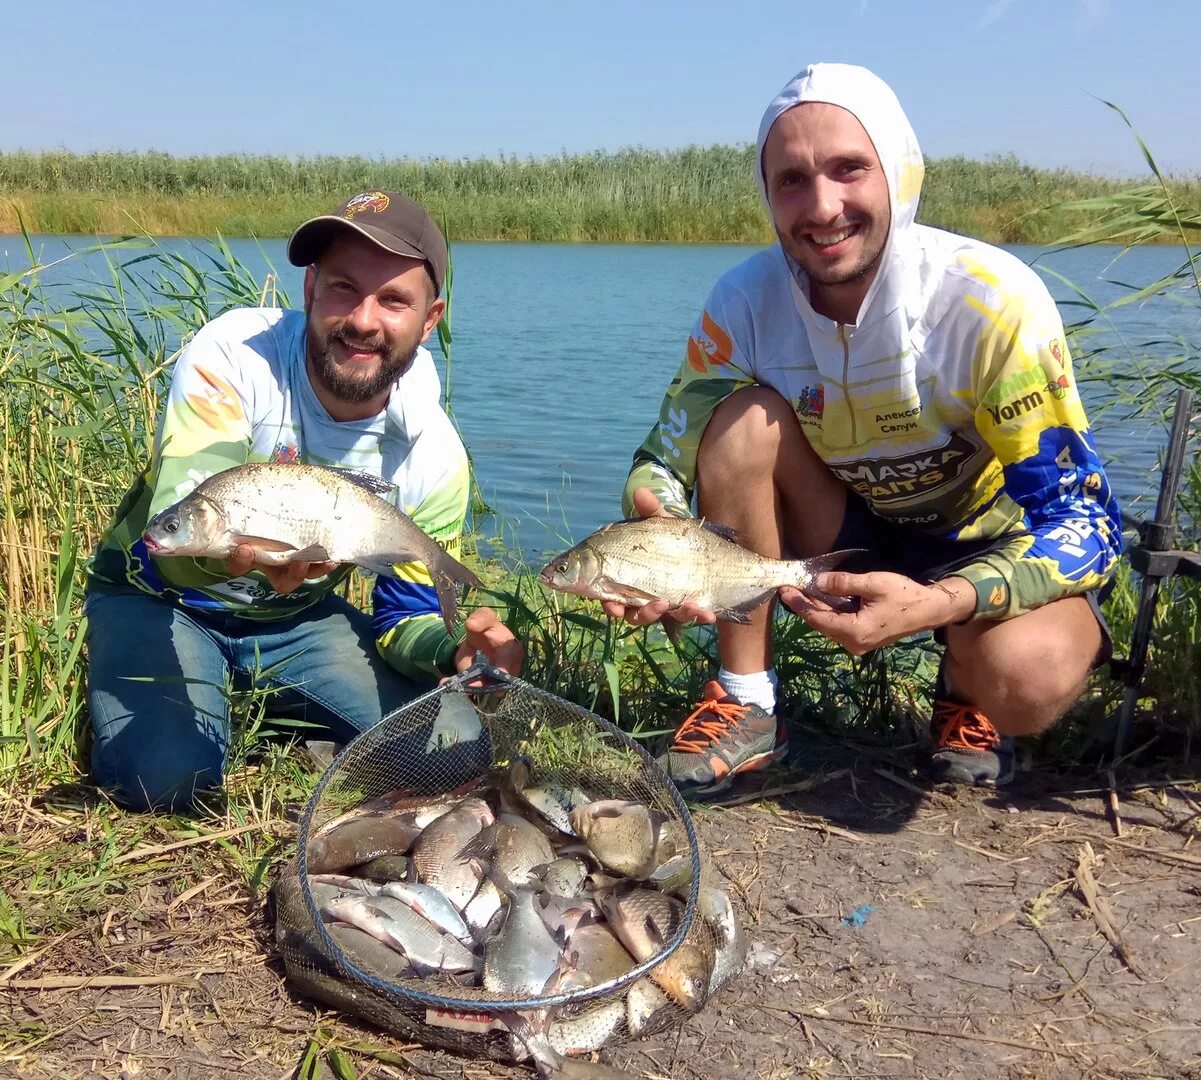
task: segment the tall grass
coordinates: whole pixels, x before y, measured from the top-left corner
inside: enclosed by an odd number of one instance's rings
[[[770,242],[772,234],[753,182],[753,146],[696,146],[674,151],[635,149],[534,159],[388,160],[323,157],[306,159],[260,156],[173,157],[162,153],[0,153],[0,231],[16,231],[18,211],[31,231],[52,233],[283,236],[308,215],[326,210],[355,191],[376,187],[403,191],[425,204],[459,240],[672,241]],[[921,214],[925,222],[998,242],[1048,242],[1065,232],[1065,217],[1054,207],[1065,200],[1111,196],[1128,185],[1121,180],[1062,170],[1038,170],[1010,156],[982,162],[956,157],[928,161]],[[1194,178],[1173,184],[1184,204],[1201,208],[1201,180]]]

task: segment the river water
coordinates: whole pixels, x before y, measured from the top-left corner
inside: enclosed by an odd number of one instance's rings
[[[474,459],[483,494],[498,513],[488,530],[533,559],[620,516],[620,494],[633,452],[656,419],[663,392],[678,367],[692,322],[717,276],[758,249],[731,245],[624,245],[461,243],[454,245],[453,330],[451,405]],[[1007,249],[1037,267],[1071,323],[1084,315],[1075,286],[1101,306],[1123,295],[1122,283],[1142,285],[1176,269],[1184,260],[1183,249],[1164,246],[1131,250],[1097,247],[1050,253],[1026,245]],[[1131,370],[1181,354],[1178,339],[1200,343],[1199,307],[1182,294],[1114,309],[1090,345],[1105,341]],[[1098,444],[1124,508],[1154,495],[1163,428],[1144,421],[1131,422],[1122,408],[1102,408],[1100,387],[1084,385]],[[229,247],[256,276],[274,272],[285,295],[299,303],[301,272],[286,262],[283,241],[232,240]],[[70,258],[42,274],[57,289],[111,277],[104,253],[94,252]],[[96,243],[89,237],[37,236],[33,243],[43,265]],[[25,267],[29,261],[20,238],[0,237],[0,271]],[[207,242],[180,238],[159,240],[159,246],[203,265]],[[140,253],[115,251],[106,258],[121,261]]]

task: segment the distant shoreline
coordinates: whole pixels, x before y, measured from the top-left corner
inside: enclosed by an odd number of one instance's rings
[[[109,235],[284,237],[304,218],[327,211],[351,193],[375,187],[404,191],[427,206],[455,241],[771,243],[774,239],[753,182],[753,148],[716,146],[668,152],[634,150],[531,160],[379,161],[351,158],[292,159],[250,156],[177,158],[159,154],[0,153],[0,233],[34,232]],[[1056,205],[1070,200],[1103,196],[1147,182],[1032,168],[1011,157],[982,162],[956,157],[928,161],[919,221],[998,243],[1048,243],[1089,223],[1086,215]],[[1201,210],[1201,177],[1171,181],[1181,204]]]

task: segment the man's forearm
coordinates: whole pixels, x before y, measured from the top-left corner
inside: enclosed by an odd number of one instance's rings
[[[977,606],[977,594],[971,582],[962,577],[951,576],[934,583],[929,587],[931,595],[931,618],[938,621],[933,621],[928,629],[937,629],[944,626],[965,622],[972,618]]]

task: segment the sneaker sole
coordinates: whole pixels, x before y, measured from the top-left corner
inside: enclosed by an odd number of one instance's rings
[[[745,773],[762,769],[771,764],[784,760],[789,752],[786,744],[771,751],[746,759],[719,780],[707,785],[686,785],[678,788],[683,795],[706,796],[720,793],[732,786],[736,778]]]
[[[931,777],[935,784],[968,787],[997,788],[1009,785],[1014,779],[1016,770],[1011,768],[1008,772],[1002,774],[995,778],[984,776],[978,777],[967,774],[959,775],[947,775],[943,773],[937,773]]]

